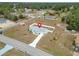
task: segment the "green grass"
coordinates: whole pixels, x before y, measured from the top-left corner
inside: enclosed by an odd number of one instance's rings
[[[25,55],[24,52],[17,50],[15,48],[9,51],[4,54],[6,56],[24,56]]]
[[[10,32],[6,32],[3,34],[10,37],[14,37],[15,32],[9,31]]]
[[[67,53],[66,53],[61,50],[59,50],[55,48],[50,48],[44,47],[44,49],[48,51],[50,53],[57,56],[68,56]],[[70,55],[71,55],[71,54],[70,53]]]
[[[0,43],[0,49],[4,48],[5,44],[1,42]]]

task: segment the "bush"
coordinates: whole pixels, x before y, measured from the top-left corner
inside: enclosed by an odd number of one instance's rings
[[[75,46],[76,46],[76,43],[74,39],[72,45]]]
[[[0,11],[0,14],[3,15],[4,15],[4,12],[2,11]]]
[[[12,16],[12,20],[15,21],[19,20],[18,19],[17,16]]]
[[[17,21],[18,20],[17,16],[13,15],[5,15],[4,17],[13,21]]]
[[[20,20],[21,19],[25,18],[23,15],[19,15]]]

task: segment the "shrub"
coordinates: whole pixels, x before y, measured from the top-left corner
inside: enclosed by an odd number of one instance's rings
[[[19,15],[20,20],[21,19],[25,18],[23,15]]]

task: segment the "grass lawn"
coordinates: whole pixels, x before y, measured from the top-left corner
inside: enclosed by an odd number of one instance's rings
[[[24,56],[24,55],[28,56],[30,55],[21,51],[15,49],[15,48],[5,53],[4,56]]]
[[[27,25],[23,26],[19,26],[21,25],[18,26],[13,28],[6,31],[6,32],[3,34],[7,36],[15,39],[23,42],[28,44],[32,42],[35,38],[36,36],[32,34],[33,33],[28,30],[29,27]]]
[[[56,55],[60,56],[58,55],[64,56],[68,56],[73,54],[72,47],[72,43],[74,39],[74,36],[70,34],[72,33],[67,32],[64,32],[64,30],[60,28],[56,27],[55,31],[53,33],[49,33],[44,36],[39,42],[37,46],[38,48],[52,54]]]
[[[0,42],[0,49],[1,49],[6,45],[4,43]]]
[[[48,48],[48,47],[44,47],[44,50],[49,53],[53,54],[53,55],[56,55],[56,56],[71,56],[73,52],[69,53],[70,51],[68,52],[68,51],[58,50],[57,48]],[[68,53],[67,52],[68,52]]]

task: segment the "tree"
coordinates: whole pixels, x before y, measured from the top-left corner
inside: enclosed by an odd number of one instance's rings
[[[68,15],[66,22],[68,24],[67,29],[70,30],[74,30],[79,31],[79,8],[75,9],[74,11],[72,11],[70,15]]]
[[[18,20],[17,16],[13,15],[12,15],[8,14],[10,15],[5,15],[5,19],[6,18],[13,21],[17,21]]]

